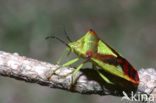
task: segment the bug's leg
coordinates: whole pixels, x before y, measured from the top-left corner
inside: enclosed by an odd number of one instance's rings
[[[71,52],[71,48],[67,48],[68,52],[67,56],[69,56]]]
[[[115,84],[112,82],[105,76],[96,68],[96,67],[95,65],[94,67],[97,72],[101,77],[103,80],[109,84]]]
[[[54,75],[56,71],[62,68],[70,65],[78,61],[80,58],[76,58],[74,59],[69,61],[64,64],[53,71],[53,73],[51,73],[48,77],[49,80],[53,74]]]
[[[58,63],[59,65],[62,59],[65,54],[70,48],[66,48],[63,52],[61,56],[57,62],[56,64],[58,65]],[[69,53],[68,54],[69,56]]]
[[[92,67],[93,69],[97,69],[95,64],[92,63]]]
[[[71,81],[71,83],[69,89],[71,89],[74,83],[73,79],[77,72],[83,67],[86,62],[88,62],[88,60],[85,61],[78,66],[72,74]]]

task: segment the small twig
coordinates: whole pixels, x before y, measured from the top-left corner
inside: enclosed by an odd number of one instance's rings
[[[28,58],[23,56],[19,56],[17,53],[13,53],[13,54],[0,51],[0,75],[9,77],[14,78],[19,80],[23,80],[27,82],[33,83],[37,83],[41,85],[48,86],[52,88],[57,88],[67,90],[73,92],[77,92],[83,94],[93,94],[106,95],[110,95],[121,96],[122,94],[122,92],[114,89],[110,88],[110,85],[106,85],[100,82],[102,81],[100,77],[93,69],[84,69],[78,72],[75,77],[76,81],[73,88],[71,89],[69,89],[69,88],[71,81],[71,76],[73,72],[76,69],[72,68],[68,68],[66,67],[59,70],[48,80],[47,78],[49,74],[53,72],[58,66],[59,65],[54,65],[49,63],[36,60]],[[143,88],[145,86],[142,84],[140,85],[138,89],[142,90],[141,91],[145,92],[145,90],[139,88]],[[143,74],[138,74],[141,75]]]
[[[59,70],[48,80],[47,78],[51,72],[52,73],[58,66],[59,65],[54,65],[49,63],[36,60],[28,58],[23,56],[19,56],[17,53],[13,53],[13,54],[0,51],[0,75],[9,77],[14,78],[19,80],[23,80],[27,82],[33,83],[37,83],[41,85],[48,86],[52,88],[57,88],[67,90],[73,92],[78,92],[84,94],[102,94],[100,95],[108,94],[112,94],[103,89],[103,88],[98,82],[97,78],[95,79],[93,79],[86,77],[87,71],[88,73],[87,69],[83,71],[79,71],[75,77],[77,82],[74,84],[74,88],[71,90],[69,90],[70,83],[71,77],[72,72],[76,69],[72,68],[68,68],[66,67]],[[88,72],[92,74],[96,74],[94,73]],[[89,75],[91,74],[87,74]],[[103,92],[104,91],[106,92]]]

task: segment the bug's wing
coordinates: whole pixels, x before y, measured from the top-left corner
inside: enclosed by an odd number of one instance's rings
[[[91,58],[92,61],[94,62],[105,71],[110,73],[119,77],[127,80],[135,84],[138,84],[139,80],[138,74],[136,69],[125,59],[120,55],[122,54],[120,54],[109,46],[109,45],[105,43],[101,40],[99,40],[97,50],[97,52],[96,56]]]

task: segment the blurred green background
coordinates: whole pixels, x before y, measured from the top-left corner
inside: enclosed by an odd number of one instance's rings
[[[10,52],[12,53],[16,52],[22,55],[32,58],[52,63],[56,63],[57,60],[60,56],[65,47],[59,42],[55,40],[45,40],[45,37],[49,35],[54,35],[59,37],[67,41],[64,35],[63,26],[61,25],[65,25],[66,29],[71,39],[74,41],[80,38],[91,28],[95,30],[101,39],[102,39],[109,44],[118,51],[126,58],[138,69],[143,68],[156,67],[156,45],[156,0],[97,0],[93,1],[89,0],[0,0],[0,50]],[[4,77],[0,77],[0,103],[96,103],[120,103],[120,98],[111,96],[85,95],[74,93],[67,92],[62,90],[52,89],[35,84],[31,84]]]

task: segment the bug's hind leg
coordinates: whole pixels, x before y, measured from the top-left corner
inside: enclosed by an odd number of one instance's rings
[[[102,79],[109,84],[114,84],[114,83],[110,81],[107,77],[100,72],[97,67],[93,64],[93,67],[97,72]]]
[[[80,58],[76,58],[72,60],[71,60],[59,67],[54,70],[53,73],[50,74],[47,78],[49,79],[54,75],[56,71],[62,68],[70,65],[78,61]]]

